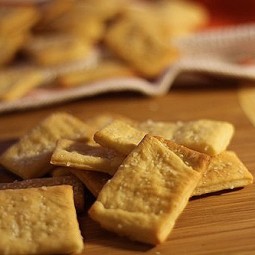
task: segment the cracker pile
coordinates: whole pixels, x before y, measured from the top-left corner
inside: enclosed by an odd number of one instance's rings
[[[84,121],[66,113],[54,113],[33,128],[16,143],[9,147],[0,157],[1,166],[25,180],[0,184],[0,252],[6,254],[48,254],[80,252],[84,249],[76,214],[84,211],[84,195],[83,184],[94,195],[96,200],[89,210],[89,215],[104,228],[138,241],[155,245],[166,241],[177,219],[187,204],[190,197],[245,186],[253,182],[253,177],[238,157],[235,152],[226,150],[234,133],[234,126],[227,122],[204,119],[186,122],[158,122],[150,121],[138,122],[120,115],[103,114]]]
[[[148,79],[155,79],[174,61],[178,58],[179,54],[171,44],[171,40],[177,36],[186,35],[206,25],[208,21],[208,15],[205,9],[198,4],[187,1],[160,1],[100,0],[95,1],[91,0],[51,0],[49,1],[41,1],[37,4],[27,3],[26,5],[10,4],[0,6],[0,100],[11,101],[25,96],[32,90],[40,86],[47,86],[47,88],[68,88],[82,85],[104,79],[139,76]],[[89,66],[84,67],[84,63],[97,49],[100,53],[98,59]],[[49,79],[49,73],[57,75],[53,78]]]

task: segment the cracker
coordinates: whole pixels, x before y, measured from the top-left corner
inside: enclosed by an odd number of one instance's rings
[[[49,178],[38,178],[21,181],[17,181],[9,183],[0,183],[0,190],[11,189],[20,189],[33,188],[54,186],[65,185],[69,185],[73,187],[74,203],[75,207],[78,212],[82,212],[84,209],[84,191],[83,184],[76,177],[72,175],[73,176],[65,176]]]
[[[13,145],[2,154],[0,158],[0,163],[12,172],[25,179],[32,178],[41,177],[51,170],[52,166],[50,163],[50,159],[56,145],[56,143],[59,139],[64,138],[74,139],[87,141],[91,135],[91,129],[83,122],[69,114],[63,113],[56,113],[51,115],[35,127],[33,128],[16,143]]]
[[[143,76],[147,78],[153,78],[161,74],[163,70],[176,60],[178,55],[177,51],[178,50],[168,45],[170,44],[162,41],[162,34],[159,27],[155,25],[153,21],[148,23],[146,19],[145,23],[135,17],[129,17],[129,16],[121,19],[110,27],[109,31],[106,34],[105,41],[107,46],[121,58],[126,61]]]
[[[38,70],[31,68],[17,68],[13,67],[15,68],[11,68],[0,71],[0,100],[7,100],[9,101],[14,100],[20,98],[25,95],[31,90],[36,87],[41,85],[44,81],[44,77],[42,73]]]
[[[205,169],[198,167],[201,166],[205,167],[209,162],[207,156],[194,151],[190,154],[185,152],[186,148],[180,146],[179,150],[186,156],[185,160],[181,158],[164,143],[158,139],[147,134],[140,144],[129,154],[112,179],[104,186],[97,199],[89,211],[90,216],[105,228],[121,235],[125,235],[135,240],[147,243],[156,244],[160,243],[166,240],[174,225],[176,220],[183,210],[186,205],[202,174]],[[194,164],[195,158],[199,161],[205,159],[205,163]]]
[[[116,120],[120,120],[125,122],[132,126],[135,126],[139,124],[134,120],[120,114],[110,113],[101,113],[103,114],[99,114],[86,120],[86,122],[89,126],[93,127],[96,131],[100,130],[105,127],[112,122]]]
[[[211,161],[208,168],[204,174],[203,174],[202,178],[198,184],[192,195],[195,196],[209,193],[228,189],[232,189],[245,186],[253,182],[253,177],[251,174],[235,153],[232,151],[225,151],[211,158]]]
[[[11,34],[15,34],[26,31],[32,27],[38,20],[40,16],[40,15],[37,9],[31,6],[23,6],[25,7],[19,6],[1,6],[0,13],[0,34],[3,35],[9,36],[11,32]]]
[[[57,80],[59,84],[65,87],[71,87],[83,85],[87,83],[91,83],[102,80],[109,79],[119,78],[124,77],[128,77],[135,76],[135,74],[130,67],[120,62],[114,61],[104,61],[93,67],[92,67],[88,69],[79,71],[67,73],[59,76]]]
[[[101,130],[95,133],[94,138],[96,142],[104,147],[110,148],[122,154],[127,155],[132,151],[143,138],[146,134],[146,133],[135,128],[122,121],[118,120],[116,120],[111,123]]]
[[[227,122],[210,120],[204,119],[199,120],[187,122],[182,126],[174,133],[173,140],[177,143],[181,144],[189,148],[193,149],[197,151],[206,153],[210,155],[214,155],[218,154],[222,152],[226,149],[229,144],[234,133],[234,129],[233,125]]]
[[[170,38],[184,36],[201,28],[208,24],[209,20],[209,14],[206,8],[197,2],[191,1],[161,1],[155,9],[154,7],[154,15],[158,16],[161,21],[161,23],[169,37]]]
[[[51,164],[68,167],[76,168],[93,171],[101,171],[113,175],[116,171],[116,170],[125,158],[126,157],[122,155],[113,150],[96,145],[93,145],[74,141],[65,139],[62,139],[58,141],[56,148],[53,153],[51,159]]]
[[[77,252],[81,252],[83,248],[83,242],[76,216],[75,207],[74,209],[72,187],[67,185],[59,186],[13,190],[0,190],[0,254],[56,254]]]
[[[2,35],[2,37],[0,33],[0,57],[1,55],[0,61],[0,65],[2,65],[9,64],[14,58],[18,50],[19,50],[26,39],[27,35],[25,34],[17,33],[13,35]]]
[[[84,184],[91,193],[96,197],[97,197],[99,193],[102,189],[105,184],[110,180],[111,176],[105,173],[93,171],[85,171],[87,170],[82,171],[77,169],[71,168],[70,167],[70,172],[76,176],[80,181],[84,183]]]
[[[69,12],[75,1],[76,0],[70,0],[66,1],[60,0],[52,0],[50,1],[42,1],[44,2],[40,4],[40,7],[41,17],[39,21],[36,25],[37,30],[47,29],[55,19],[62,16],[66,13]]]
[[[164,122],[148,120],[135,125],[137,126],[135,127],[143,131],[152,135],[160,136],[165,138],[166,139],[172,139],[175,131],[179,128],[180,124],[179,122]]]
[[[30,38],[23,48],[26,53],[38,64],[44,66],[61,65],[69,62],[76,61],[83,59],[88,55],[91,49],[90,44],[86,44],[81,41],[77,38],[70,35],[62,34],[49,34],[45,35],[37,36]]]
[[[79,38],[81,40],[86,43],[96,43],[102,38],[105,31],[105,25],[102,19],[88,12],[87,7],[86,9],[86,4],[80,2],[76,2],[76,3],[69,11],[52,21],[49,25],[50,29],[54,31],[63,33],[67,33]]]

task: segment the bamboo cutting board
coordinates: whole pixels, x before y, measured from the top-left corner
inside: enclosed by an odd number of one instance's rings
[[[255,184],[241,189],[204,196],[191,200],[178,220],[166,243],[154,247],[131,241],[126,238],[115,235],[102,229],[85,214],[79,218],[85,245],[83,255],[109,254],[113,255],[149,254],[153,255],[174,254],[255,254]],[[168,95],[157,98],[148,98],[133,94],[113,94],[79,101],[53,107],[18,113],[5,114],[0,117],[0,151],[4,150],[9,144],[50,113],[57,111],[67,111],[83,119],[105,112],[119,113],[138,120],[152,119],[165,121],[188,120],[206,118],[229,121],[234,124],[236,131],[229,149],[234,150],[255,177],[255,129],[246,117],[239,104],[237,89],[218,89],[197,90],[185,89],[172,90]],[[87,208],[90,204],[89,197],[87,193]]]

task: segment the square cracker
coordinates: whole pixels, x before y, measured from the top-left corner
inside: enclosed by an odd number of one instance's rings
[[[137,145],[143,138],[146,134],[146,132],[141,131],[133,127],[127,123],[123,121],[117,120],[115,120],[108,125],[104,128],[95,133],[94,138],[96,142],[104,147],[110,148],[115,150],[125,155],[129,154]]]
[[[55,113],[48,117],[22,137],[19,141],[4,152],[0,159],[0,163],[9,170],[21,177],[25,179],[40,177],[44,175],[51,170],[52,166],[50,163],[50,159],[58,140],[64,138],[84,140],[88,140],[93,130],[83,122],[69,114],[63,113]]]
[[[83,248],[83,242],[76,216],[73,199],[72,187],[67,185],[47,187],[15,190],[0,190],[0,254],[54,254],[80,252]]]
[[[45,66],[60,65],[74,61],[78,61],[84,59],[90,52],[91,48],[91,44],[86,44],[79,39],[70,35],[62,34],[44,34],[46,35],[35,36],[30,38],[23,47],[25,53],[31,57],[33,61],[39,65]]]
[[[187,122],[182,125],[174,134],[173,139],[175,142],[183,145],[194,150],[208,154],[212,156],[218,154],[222,152],[226,149],[229,144],[234,133],[234,129],[233,125],[227,122],[210,120],[204,119],[199,120]]]
[[[207,169],[204,173],[200,181],[197,186],[192,195],[195,196],[213,192],[241,187],[243,187],[253,182],[253,177],[252,175],[238,157],[233,151],[225,151],[211,158],[211,161]]]
[[[135,74],[129,66],[119,61],[115,61],[111,60],[112,61],[103,61],[101,62],[97,65],[93,67],[83,70],[68,73],[60,75],[57,80],[60,85],[66,87],[72,87],[79,86],[83,85],[87,83],[91,83],[96,82],[102,80],[119,78],[124,77],[131,77],[135,76]]]
[[[51,158],[51,164],[68,167],[78,168],[81,169],[93,171],[99,171],[107,173],[113,175],[116,171],[119,166],[126,157],[122,155],[113,150],[103,147],[96,145],[92,145],[75,141],[64,139],[59,140]]]
[[[46,186],[44,187],[63,185],[68,185],[72,186],[73,190],[74,200],[74,204],[77,211],[78,212],[82,212],[84,209],[84,187],[81,181],[73,175],[71,176],[64,176],[48,178],[37,178],[20,181],[11,182],[7,183],[0,183],[0,190],[13,189],[17,189],[36,188],[41,187]]]
[[[126,61],[140,74],[147,78],[154,78],[160,74],[168,66],[179,57],[178,56],[177,49],[168,45],[170,44],[165,41],[162,41],[163,38],[160,26],[155,25],[154,20],[148,19],[143,20],[135,15],[129,15],[124,17],[111,26],[106,34],[105,39],[106,45],[121,58]]]
[[[30,68],[17,68],[13,68],[5,69],[0,72],[0,100],[14,100],[19,98],[23,96],[31,90],[36,87],[42,84],[45,80],[44,76],[42,72],[36,69]]]
[[[8,36],[11,34],[17,34],[17,32],[23,32],[29,29],[37,22],[40,17],[39,11],[35,8],[31,6],[23,6],[25,7],[19,6],[1,6],[0,13],[0,34],[3,36]]]
[[[174,150],[170,149],[171,145],[167,145],[161,140],[147,134],[140,144],[129,154],[117,171],[111,181],[104,186],[97,199],[89,211],[90,216],[105,228],[121,235],[125,235],[135,240],[147,243],[156,244],[163,242],[167,238],[173,227],[176,220],[185,207],[189,199],[209,161],[209,156],[188,149],[182,146],[177,149],[178,145],[173,145]],[[182,151],[183,158],[180,157]],[[178,154],[174,152],[178,150]]]

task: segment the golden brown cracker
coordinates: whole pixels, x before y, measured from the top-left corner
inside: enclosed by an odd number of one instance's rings
[[[46,35],[35,36],[30,38],[26,43],[23,48],[24,52],[31,57],[33,61],[38,64],[44,66],[60,65],[66,63],[80,60],[85,58],[89,53],[91,49],[91,44],[86,44],[77,38],[70,35],[62,34],[44,34]]]
[[[113,175],[124,159],[126,157],[122,155],[113,150],[96,145],[93,145],[79,142],[65,139],[59,140],[51,158],[51,164],[81,169],[85,170],[96,171],[101,171]]]
[[[69,185],[73,187],[74,203],[75,207],[78,212],[82,212],[84,209],[84,190],[83,185],[79,180],[79,179],[72,175],[73,176],[66,176],[47,178],[37,178],[20,181],[18,181],[7,183],[0,183],[0,190],[11,189],[20,189],[33,188],[37,188],[45,186],[46,187],[64,185]]]
[[[104,186],[97,199],[89,211],[90,216],[105,228],[121,235],[126,235],[132,239],[147,243],[156,244],[163,242],[167,238],[173,227],[176,220],[186,205],[202,174],[205,169],[194,169],[186,164],[176,153],[158,139],[147,134],[140,144],[128,155],[112,179]],[[195,152],[198,161],[201,154]]]
[[[238,157],[233,151],[225,151],[211,158],[211,161],[207,169],[203,175],[195,190],[193,192],[193,196],[195,196],[209,193],[228,189],[232,189],[245,186],[253,182],[253,177],[252,175]]]
[[[72,186],[67,185],[59,186],[13,190],[14,189],[0,190],[0,254],[55,254],[81,252],[83,248],[83,241],[81,236],[74,206]]]
[[[31,28],[39,19],[40,17],[39,11],[34,7],[30,6],[1,6],[0,13],[0,35],[4,35],[8,36],[11,34],[15,34],[24,32]]]
[[[5,100],[9,101],[14,100],[20,98],[25,95],[34,88],[39,86],[42,85],[45,80],[43,73],[39,70],[32,68],[18,68],[12,67],[14,68],[5,69],[1,71],[0,72],[0,100]]]
[[[146,133],[135,128],[131,126],[127,123],[119,120],[115,120],[104,128],[95,133],[94,138],[95,141],[104,147],[110,148],[117,151],[122,154],[126,155],[130,153],[130,151],[136,147],[138,143],[142,140]]]
[[[176,48],[169,46],[169,43],[162,41],[162,34],[159,30],[159,26],[155,26],[154,22],[143,22],[135,17],[129,17],[129,16],[121,19],[111,26],[105,36],[105,42],[108,47],[122,59],[126,61],[136,70],[142,75],[147,78],[152,78],[157,76],[162,73],[163,70],[176,60],[178,55]]]
[[[201,119],[201,120],[186,122],[174,133],[173,140],[177,143],[181,144],[189,148],[211,155],[215,155],[220,153],[225,150],[229,144],[234,133],[234,127],[231,123],[223,121],[217,121],[205,119]]]
[[[6,168],[24,179],[40,177],[44,175],[51,170],[52,166],[50,162],[51,155],[55,148],[57,141],[62,138],[77,139],[87,141],[91,135],[91,128],[78,119],[66,113],[56,113],[51,115],[33,128],[16,143],[9,148],[1,155],[0,162]]]
[[[61,75],[58,77],[57,82],[61,85],[65,87],[71,87],[83,85],[89,83],[91,83],[102,80],[109,79],[128,77],[134,76],[135,74],[130,67],[127,66],[120,62],[108,61],[104,61],[93,67],[89,68],[89,69],[72,72]]]

